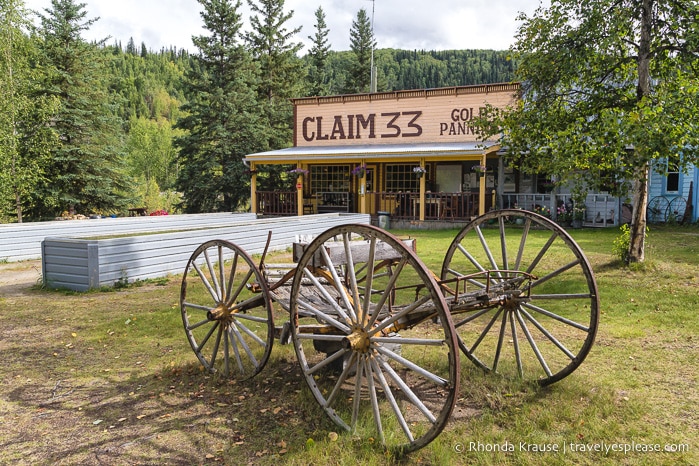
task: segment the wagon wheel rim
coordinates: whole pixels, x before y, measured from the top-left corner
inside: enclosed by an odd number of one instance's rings
[[[433,276],[416,255],[394,236],[375,227],[363,225],[346,225],[332,228],[321,235],[308,246],[299,261],[290,292],[290,311],[293,344],[306,381],[318,403],[337,425],[369,441],[373,439],[392,452],[402,454],[425,447],[445,428],[456,400],[460,376],[459,353],[453,327],[444,299]],[[362,254],[354,244],[361,244]],[[361,241],[353,241],[352,237],[361,237]],[[338,257],[332,250],[341,251]]]
[[[476,219],[463,228],[450,245],[443,263],[441,277],[449,287],[457,277],[465,290],[458,293],[488,293],[496,298],[465,309],[455,301],[451,301],[452,315],[461,351],[481,369],[511,377],[517,377],[547,385],[560,380],[574,371],[584,360],[593,346],[599,319],[599,295],[595,278],[589,262],[578,245],[566,231],[546,217],[520,209],[508,209],[488,213]]]
[[[666,222],[667,218],[667,213],[670,203],[666,196],[656,196],[651,199],[648,203],[647,210],[647,219],[648,223],[662,223]]]
[[[185,332],[191,347],[199,361],[205,369],[234,379],[243,380],[253,377],[262,370],[269,358],[273,344],[274,332],[273,310],[267,284],[259,269],[245,251],[233,243],[222,240],[213,240],[204,243],[197,248],[189,259],[182,278],[180,298],[180,306]]]
[[[665,221],[671,223],[681,223],[684,217],[687,201],[681,196],[676,196],[669,201],[666,209],[665,216]]]

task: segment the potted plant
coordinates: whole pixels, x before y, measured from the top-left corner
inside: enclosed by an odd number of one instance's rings
[[[488,172],[487,166],[483,165],[476,165],[472,167],[472,170],[481,176]]]
[[[564,204],[560,204],[557,208],[557,214],[556,219],[558,223],[565,226],[569,225],[572,220],[572,209],[570,209]]]
[[[583,221],[585,218],[586,211],[586,207],[584,203],[580,202],[575,204],[573,208],[571,224],[573,228],[582,228]]]
[[[309,171],[301,168],[295,168],[293,169],[288,171],[288,173],[297,175],[297,176],[309,174]]]
[[[351,172],[351,174],[358,177],[358,178],[362,178],[365,176],[366,170],[366,165],[362,164],[355,167]]]
[[[426,169],[420,166],[417,166],[413,168],[413,172],[416,174],[417,178],[421,178],[426,173]]]

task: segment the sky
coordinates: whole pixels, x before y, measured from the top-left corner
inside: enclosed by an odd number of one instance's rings
[[[374,34],[378,48],[394,48],[408,50],[484,49],[505,50],[512,46],[518,25],[517,18],[519,11],[531,16],[541,0],[315,0],[285,0],[285,11],[293,10],[293,17],[287,24],[287,30],[303,27],[293,40],[304,44],[301,54],[307,53],[311,40],[307,37],[315,34],[315,12],[320,5],[325,12],[329,35],[330,48],[335,51],[349,50],[350,30],[359,10],[364,8],[371,20],[373,11]],[[206,35],[200,14],[201,6],[196,0],[75,0],[86,5],[87,18],[100,18],[82,37],[88,40],[100,40],[110,36],[107,45],[119,40],[124,48],[132,36],[138,48],[143,41],[147,48],[155,51],[172,46],[195,52],[191,36]],[[44,14],[51,4],[51,0],[25,0],[26,7]],[[242,12],[245,23],[249,17],[248,0],[242,0]]]

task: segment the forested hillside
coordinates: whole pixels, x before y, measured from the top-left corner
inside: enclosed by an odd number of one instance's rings
[[[291,145],[291,97],[369,92],[367,46],[374,43],[371,31],[360,27],[351,51],[329,51],[322,9],[318,8],[314,46],[303,52],[284,25],[289,18],[281,9],[256,9],[258,30],[242,34],[240,15],[232,4],[208,4],[206,30],[217,27],[216,18],[225,18],[225,29],[195,39],[193,51],[166,49],[152,51],[146,43],[87,43],[80,35],[95,22],[86,16],[84,4],[63,0],[39,15],[40,25],[36,28],[21,0],[0,0],[0,146],[0,222],[47,219],[62,215],[124,214],[129,207],[146,207],[149,211],[160,210],[197,212],[246,208],[249,179],[241,162],[247,151],[279,149]],[[515,69],[506,51],[479,50],[413,51],[379,48],[374,51],[378,91],[430,88],[512,81]],[[263,188],[284,188],[289,181],[283,166],[259,175]],[[275,31],[262,26],[275,23]]]

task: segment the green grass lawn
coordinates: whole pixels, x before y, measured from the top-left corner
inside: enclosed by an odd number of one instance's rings
[[[586,360],[573,374],[545,389],[530,383],[485,374],[462,356],[461,390],[451,421],[435,441],[401,461],[387,456],[374,440],[340,431],[317,405],[299,371],[292,347],[276,344],[266,368],[252,380],[236,383],[203,373],[185,337],[178,304],[181,276],[116,291],[66,293],[30,288],[0,295],[0,348],[5,356],[0,374],[0,464],[352,464],[552,464],[699,464],[699,360],[699,228],[650,228],[646,265],[629,268],[621,266],[611,253],[617,229],[584,229],[571,232],[593,266],[601,297],[601,320],[595,344]],[[392,232],[417,238],[418,255],[434,272],[440,271],[443,255],[457,231],[410,231]],[[18,264],[3,264],[0,273],[13,273]]]

